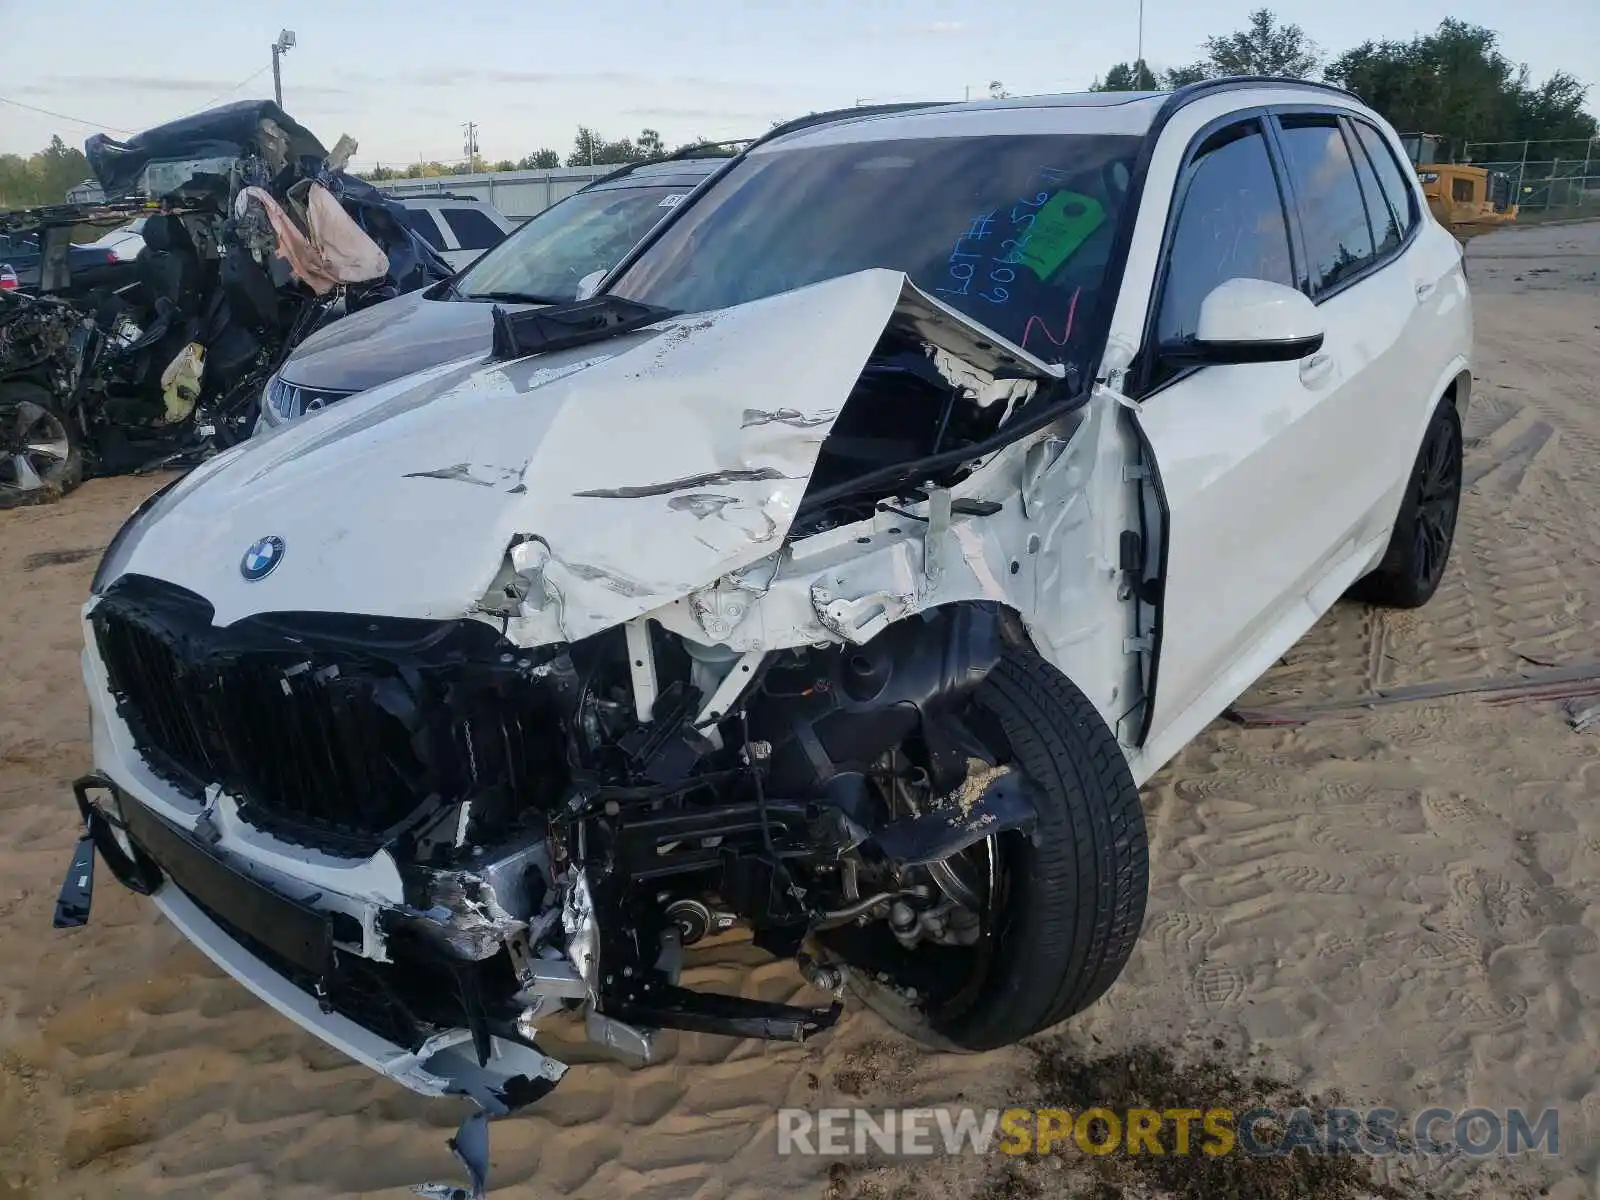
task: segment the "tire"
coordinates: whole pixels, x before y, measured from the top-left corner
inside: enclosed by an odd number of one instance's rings
[[[61,413],[53,395],[45,388],[29,382],[0,383],[0,508],[47,502],[58,498],[81,483],[84,472],[83,452],[78,431],[70,418]]]
[[[1011,748],[1012,765],[1032,782],[1040,819],[1032,836],[1009,832],[998,839],[1005,886],[991,951],[974,995],[955,1012],[914,1012],[898,993],[853,970],[852,981],[869,1006],[912,1035],[944,1048],[987,1050],[1009,1045],[1058,1023],[1088,1007],[1110,987],[1130,958],[1143,922],[1148,884],[1148,842],[1139,794],[1115,736],[1081,691],[1032,650],[1010,649],[979,690],[975,703],[997,722]]]
[[[1435,411],[1413,467],[1388,548],[1379,566],[1352,590],[1355,597],[1380,606],[1410,609],[1425,605],[1436,592],[1447,565],[1459,511],[1463,469],[1463,441],[1460,417],[1451,398],[1447,396]]]

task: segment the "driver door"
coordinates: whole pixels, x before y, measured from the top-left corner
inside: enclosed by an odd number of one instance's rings
[[[1345,555],[1363,510],[1360,463],[1366,432],[1357,419],[1359,381],[1351,372],[1346,331],[1326,327],[1323,348],[1299,360],[1182,367],[1157,355],[1146,363],[1138,422],[1154,456],[1167,510],[1165,581],[1160,610],[1154,704],[1144,746],[1153,759],[1163,761],[1225,707],[1310,626],[1335,596],[1309,595]],[[1175,223],[1156,304],[1155,342],[1161,346],[1195,337],[1201,300],[1220,282],[1242,276],[1305,289],[1305,258],[1272,132],[1263,116],[1225,124],[1202,139],[1179,177]]]

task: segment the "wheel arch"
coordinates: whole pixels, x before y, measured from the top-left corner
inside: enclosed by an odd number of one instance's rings
[[[1454,375],[1441,394],[1441,399],[1448,398],[1452,400],[1463,423],[1465,422],[1473,385],[1473,377],[1470,369],[1463,365]]]
[[[1413,432],[1412,444],[1416,447],[1420,447],[1439,404],[1446,400],[1451,400],[1464,424],[1473,388],[1473,377],[1470,365],[1464,357],[1456,357],[1437,377],[1429,392],[1431,401],[1419,416],[1419,421]]]

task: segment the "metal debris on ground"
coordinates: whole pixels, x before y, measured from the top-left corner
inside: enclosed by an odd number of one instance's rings
[[[1253,709],[1231,707],[1223,714],[1235,723],[1249,727],[1296,726],[1320,718],[1356,715],[1365,710],[1402,703],[1419,702],[1468,695],[1476,696],[1488,705],[1501,706],[1514,703],[1555,700],[1600,695],[1600,662],[1553,669],[1521,676],[1431,683],[1394,688],[1359,697],[1316,704]]]
[[[1565,707],[1571,727],[1578,732],[1586,732],[1600,722],[1600,704],[1587,704],[1577,700],[1570,700]]]

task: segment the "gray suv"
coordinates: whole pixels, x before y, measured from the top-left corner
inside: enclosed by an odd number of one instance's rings
[[[690,192],[727,162],[727,147],[706,148],[662,161],[630,165],[589,185],[532,218],[450,281],[379,304],[333,323],[302,342],[263,389],[258,433],[353,394],[411,373],[491,348],[493,307],[513,310],[572,301],[585,277],[611,268]]]

